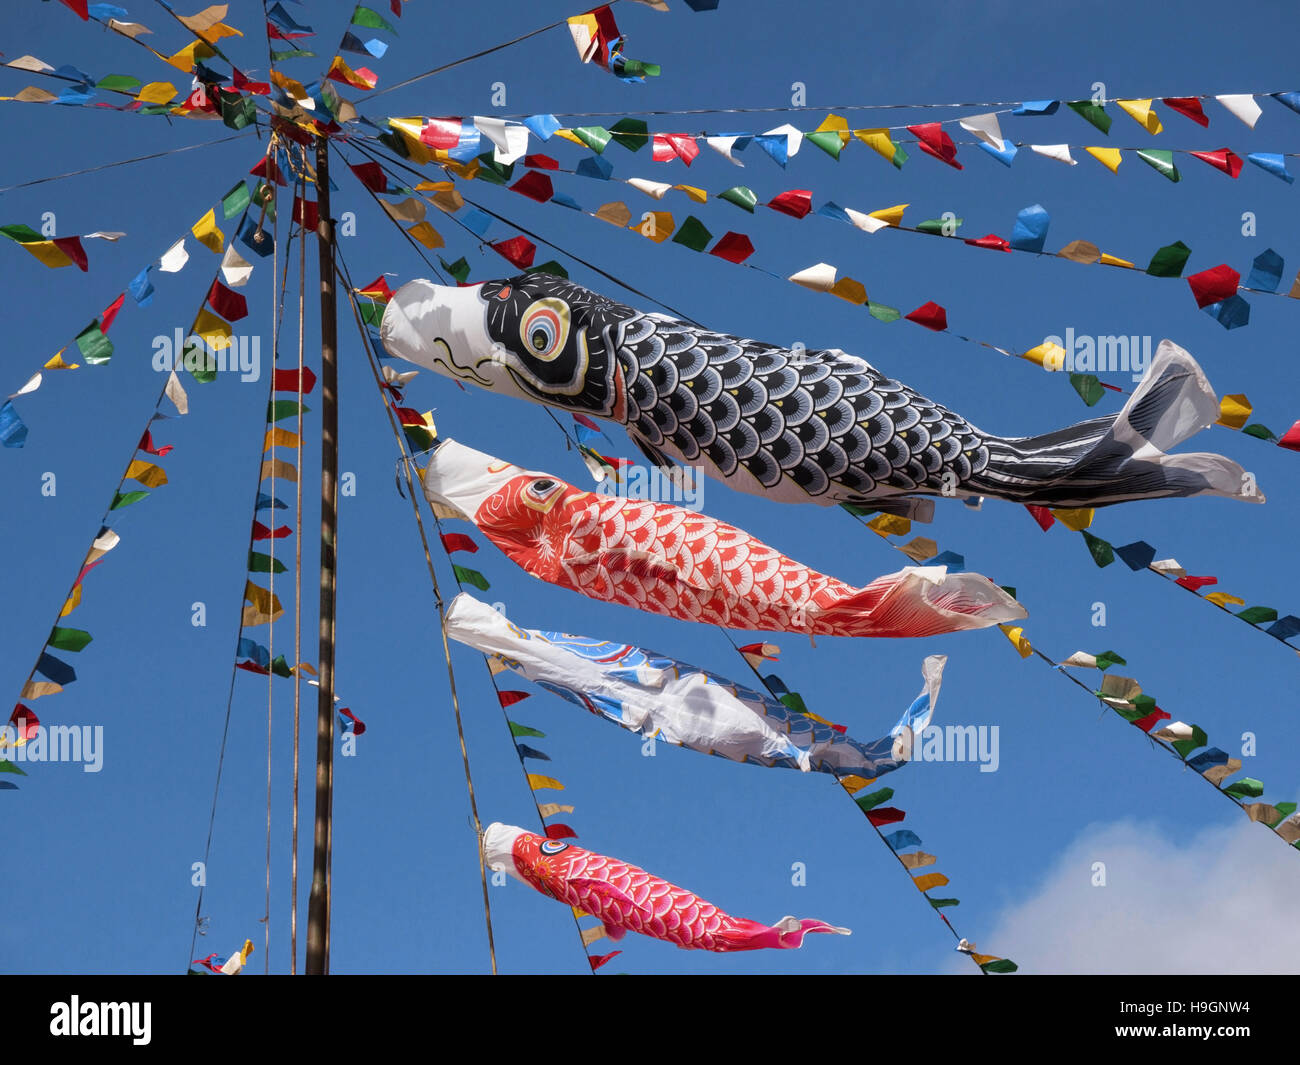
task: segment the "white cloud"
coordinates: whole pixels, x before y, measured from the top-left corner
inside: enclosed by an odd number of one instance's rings
[[[1300,895],[1300,852],[1286,845],[1263,826],[1244,821],[1238,825],[1209,829],[1185,841],[1172,840],[1154,824],[1129,821],[1089,826],[1069,846],[1033,892],[1004,909],[993,926],[976,937],[977,949],[1012,957],[1025,973],[1131,974],[1300,973],[1300,922],[1294,918]],[[1093,886],[1095,862],[1105,862],[1106,887]],[[967,973],[973,967],[958,957],[950,970]]]

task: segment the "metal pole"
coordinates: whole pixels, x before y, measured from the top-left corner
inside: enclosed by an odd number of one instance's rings
[[[337,316],[334,261],[335,235],[330,210],[327,138],[318,133],[316,145],[316,180],[320,290],[322,452],[321,459],[321,518],[317,749],[312,883],[309,899],[305,973],[324,975],[329,971],[330,878],[331,823],[333,780],[335,622],[338,439],[337,384]]]

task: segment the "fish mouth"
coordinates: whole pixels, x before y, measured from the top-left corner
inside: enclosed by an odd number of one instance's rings
[[[530,472],[463,445],[452,439],[445,439],[430,457],[423,479],[423,491],[430,501],[455,508],[471,520],[475,519],[482,504],[516,477]]]
[[[484,861],[488,868],[494,871],[503,871],[521,881],[526,882],[515,864],[513,856],[513,845],[518,838],[526,833],[524,829],[497,822],[493,822],[484,830],[481,842]]]
[[[415,280],[399,287],[385,309],[380,326],[380,337],[385,350],[395,356],[445,376],[491,389],[497,385],[492,376],[486,376],[479,370],[499,363],[486,327],[484,303],[480,295],[481,285],[458,287],[438,285],[426,280]]]

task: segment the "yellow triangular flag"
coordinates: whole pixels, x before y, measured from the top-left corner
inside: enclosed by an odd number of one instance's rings
[[[1026,658],[1033,653],[1033,648],[1028,639],[1024,637],[1022,627],[1011,627],[1004,625],[998,625],[999,629],[1004,633],[1016,649],[1021,658]]]
[[[1122,155],[1119,149],[1106,147],[1084,147],[1086,151],[1109,169],[1112,173],[1116,173],[1122,160]]]
[[[528,774],[527,778],[529,786],[532,790],[546,789],[563,790],[565,786],[557,780],[547,776],[536,774]]]
[[[232,326],[216,315],[204,308],[199,313],[192,328],[191,333],[202,338],[214,351],[223,350],[231,345]]]
[[[943,886],[949,884],[949,879],[942,873],[935,872],[921,875],[913,878],[916,885],[920,891],[925,892],[935,887]]]
[[[902,516],[881,513],[867,522],[867,527],[883,537],[891,535],[905,535],[911,530],[911,520]]]
[[[1065,349],[1056,343],[1045,341],[1045,342],[1023,353],[1020,357],[1035,363],[1048,371],[1059,371],[1063,368],[1066,355]]]
[[[296,433],[278,426],[275,426],[265,434],[264,443],[264,452],[274,447],[287,447],[296,448],[300,442],[300,438]]]
[[[828,114],[814,132],[838,132],[842,148],[849,143],[850,137],[847,120],[843,117],[832,114]]]
[[[895,156],[896,148],[886,129],[859,129],[853,131],[853,135],[865,143],[884,158],[892,163]]]
[[[152,82],[143,86],[139,91],[135,99],[140,103],[153,105],[160,104],[166,104],[175,98],[178,92],[177,88],[170,82]]]
[[[130,463],[124,479],[134,480],[147,487],[155,488],[167,484],[168,480],[165,472],[162,468],[152,463],[137,459]]]
[[[883,221],[892,226],[900,226],[902,222],[904,211],[910,204],[901,204],[871,212],[869,212],[869,216]]]
[[[222,232],[215,223],[215,208],[210,210],[197,222],[192,227],[192,233],[197,240],[212,251],[219,254],[224,250],[224,237]]]
[[[708,198],[708,194],[705,189],[683,184],[673,185],[673,187],[684,192],[693,200],[698,203],[705,203]]]
[[[1241,429],[1246,423],[1253,409],[1245,394],[1224,395],[1220,401],[1220,414],[1216,423],[1233,429]]]
[[[1142,99],[1140,100],[1115,100],[1114,102],[1153,136],[1162,132],[1163,127],[1158,116],[1152,109],[1152,99]]]
[[[1135,269],[1135,264],[1130,261],[1104,253],[1102,253],[1099,261],[1101,265],[1106,265],[1130,269]]]
[[[80,364],[73,363],[68,365],[62,358],[62,353],[67,348],[61,350],[45,363],[43,368],[50,370],[73,370],[79,368]]]
[[[439,233],[426,221],[422,221],[406,230],[413,238],[426,247],[432,250],[444,247],[445,243]]]
[[[675,228],[675,220],[669,211],[644,212],[639,220],[634,220],[626,227],[638,231],[653,242],[662,243],[670,237]]]

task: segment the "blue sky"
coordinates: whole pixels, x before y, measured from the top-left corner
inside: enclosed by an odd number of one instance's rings
[[[948,913],[961,934],[1033,971],[1294,969],[1297,945],[1287,903],[1300,887],[1300,859],[1089,697],[992,631],[910,641],[781,638],[780,676],[816,711],[869,738],[892,723],[915,694],[925,654],[950,656],[935,722],[1000,726],[1000,766],[914,764],[888,782],[961,905]],[[38,765],[6,796],[10,876],[22,915],[0,927],[0,968],[20,972],[176,972],[186,964],[195,905],[190,863],[201,859],[235,642],[266,387],[228,377],[189,388],[191,415],[154,426],[170,482],[115,522],[124,542],[89,578],[73,623],[96,638],[75,660],[79,683],[34,707],[45,722],[104,725],[104,769]],[[1291,90],[1295,11],[1277,2],[1218,7],[1196,1],[1172,13],[1103,1],[1083,13],[1065,6],[724,2],[716,13],[615,6],[632,56],[662,63],[663,76],[634,86],[580,65],[562,29],[379,98],[365,112],[378,116],[786,107],[799,81],[811,106],[1088,97],[1099,80],[1111,98]],[[333,972],[486,972],[488,962],[474,841],[432,598],[408,504],[393,490],[394,447],[354,330],[341,319],[341,470],[355,474],[357,494],[340,502],[338,690],[370,730],[336,767]],[[799,952],[704,956],[632,936],[605,973],[934,973],[962,964],[948,933],[829,777],[735,765],[666,747],[646,759],[637,739],[538,691],[513,717],[541,729],[581,844],[637,863],[740,915],[772,922],[788,912],[852,927],[853,938],[815,937]],[[713,201],[692,210],[712,232],[748,232],[757,264],[783,276],[822,260],[863,281],[872,299],[906,310],[934,299],[956,331],[1019,351],[1063,332],[1171,337],[1200,360],[1219,394],[1246,392],[1260,421],[1281,433],[1298,417],[1292,302],[1254,296],[1250,326],[1229,332],[1197,310],[1185,283],[886,232],[871,236],[815,215],[801,221]],[[1008,235],[1019,209],[1040,202],[1053,214],[1049,249],[1080,238],[1143,265],[1155,248],[1181,239],[1194,249],[1189,271],[1226,262],[1242,272],[1269,246],[1300,267],[1293,188],[1249,165],[1237,182],[1186,156],[1175,186],[1130,156],[1115,176],[1081,152],[1073,169],[1023,152],[1010,170],[965,143],[960,174],[917,152],[900,172],[856,142],[837,163],[808,145],[784,171],[752,148],[741,172],[706,151],[689,170],[609,147],[614,176],[754,188],[762,201],[793,187],[865,211],[907,201],[909,222],[955,212],[966,236]],[[1273,802],[1298,799],[1293,652],[1150,574],[1094,567],[1076,533],[1040,531],[1020,507],[988,501],[980,512],[942,501],[926,534],[1020,596],[1030,612],[1025,634],[1052,657],[1114,648],[1160,706],[1236,755],[1247,731],[1258,739],[1245,767]],[[475,182],[465,194],[712,327],[780,343],[844,347],[993,432],[1026,436],[1118,408],[1112,396],[1090,413],[1062,378],[905,322],[886,325],[843,302]],[[0,670],[17,695],[147,418],[160,382],[150,365],[153,338],[188,326],[218,260],[191,240],[189,267],[161,278],[152,308],[126,307],[113,328],[113,363],[57,376],[17,404],[32,432],[26,447],[0,455],[6,573]],[[87,242],[91,271],[47,271],[15,246],[2,248],[5,391],[17,388],[257,162],[253,136],[240,141],[2,194],[5,224],[55,214],[59,235],[124,229],[120,243]],[[1141,538],[1244,599],[1296,614],[1294,454],[1218,428],[1195,439],[1255,472],[1269,502],[1260,508],[1218,499],[1137,503],[1101,512],[1092,531],[1118,545]],[[197,955],[228,954],[251,937],[263,968],[266,752],[266,682],[239,674]],[[223,125],[8,103],[0,187],[227,136]],[[516,623],[635,642],[745,681],[747,669],[720,634],[540,586],[487,545],[472,559]],[[708,483],[704,508],[815,567],[861,584],[906,562],[838,509],[781,506]],[[434,411],[441,434],[584,485],[588,474],[542,410],[424,375],[407,389],[408,405]],[[1272,152],[1295,151],[1300,117],[1266,99],[1253,132],[1211,101],[1208,130],[1162,108],[1166,131],[1154,139],[1117,110],[1109,139],[1074,114],[1002,120],[1015,141]],[[578,11],[579,5],[501,1],[491,11],[412,1],[388,56],[370,63],[384,86]],[[141,49],[50,4],[29,3],[0,15],[0,50],[104,74],[181,80]],[[531,827],[534,810],[480,659],[453,649],[481,816]],[[582,973],[588,968],[566,909],[515,883],[491,891],[498,963],[503,972]],[[424,266],[344,170],[334,209],[358,214],[341,250],[356,280],[426,277]],[[287,972],[290,685],[278,680],[274,710],[272,972]],[[554,185],[590,208],[615,199],[684,216],[685,204],[560,173]],[[246,33],[228,49],[248,74],[265,74],[259,4],[236,0],[227,20]],[[786,115],[652,117],[654,131],[766,131]],[[318,0],[290,11],[319,30],[322,69],[352,5]],[[479,281],[512,271],[443,219],[430,218]],[[304,687],[304,921],[315,691]],[[250,327],[269,339],[271,271],[261,264],[249,287]],[[137,2],[130,17],[154,27],[161,52],[186,43],[159,6]],[[855,127],[922,121],[959,112],[844,112]],[[645,303],[558,254],[576,280],[633,303]],[[586,152],[555,141],[547,150],[571,168]],[[3,95],[41,80],[0,70]],[[313,658],[310,569],[304,658]],[[1108,888],[1090,886],[1096,861],[1107,862]],[[293,636],[287,619],[275,627],[277,654]],[[315,521],[307,512],[306,566],[312,566]],[[206,603],[207,626],[191,625],[193,603]],[[506,106],[492,109],[493,83],[505,82]],[[316,60],[285,66],[308,81]],[[614,428],[612,452],[634,454]]]

